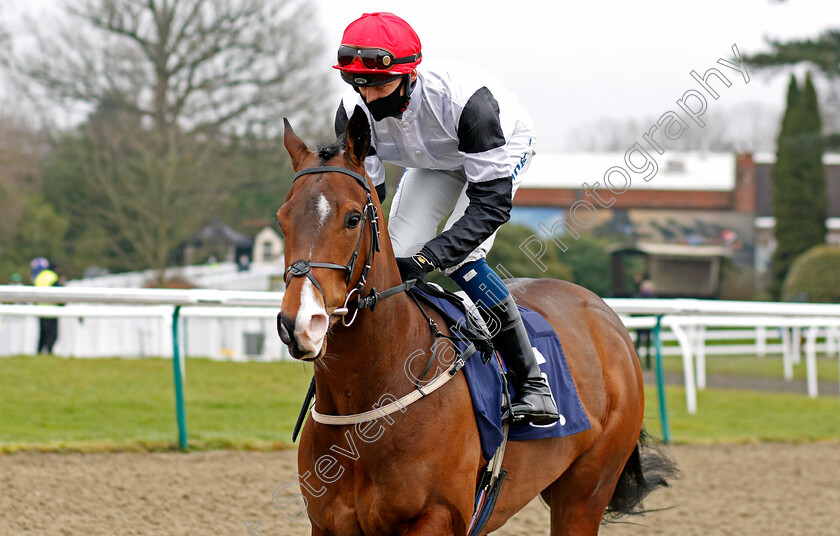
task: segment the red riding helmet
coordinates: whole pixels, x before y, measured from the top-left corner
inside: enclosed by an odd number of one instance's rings
[[[345,73],[402,75],[410,73],[422,60],[420,40],[416,33],[406,21],[392,13],[384,12],[366,13],[348,25],[342,37],[342,43],[338,51],[337,64],[332,67]]]

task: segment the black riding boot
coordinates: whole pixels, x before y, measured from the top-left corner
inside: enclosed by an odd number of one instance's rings
[[[512,373],[516,394],[512,404],[512,409],[515,416],[521,416],[528,421],[538,425],[551,424],[559,420],[559,414],[547,383],[542,375],[522,320],[513,298],[510,294],[500,303],[482,312],[491,331],[497,330],[492,337],[493,346],[499,351],[510,373]],[[493,318],[487,318],[488,312]]]

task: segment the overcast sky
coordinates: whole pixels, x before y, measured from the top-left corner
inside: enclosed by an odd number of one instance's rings
[[[782,109],[787,77],[768,78],[753,72],[748,85],[738,73],[715,64],[719,58],[731,59],[731,45],[750,53],[766,49],[763,38],[811,37],[828,28],[840,28],[840,7],[837,0],[712,0],[689,2],[676,0],[548,1],[485,0],[481,1],[425,0],[416,2],[315,0],[330,57],[322,66],[328,72],[345,26],[366,11],[393,10],[415,27],[421,39],[425,59],[441,58],[477,64],[491,71],[512,89],[535,120],[541,149],[557,149],[569,144],[568,134],[578,127],[601,120],[657,117],[670,110],[677,110],[676,102],[686,90],[698,88],[689,71],[704,73],[713,65],[729,76],[733,86],[720,89],[720,100],[709,102],[709,111],[736,113],[745,103],[758,102]],[[4,18],[17,17],[24,12],[54,13],[55,0],[0,0],[0,13]],[[335,75],[336,99],[343,84]],[[325,103],[331,111],[336,105]]]
[[[425,58],[443,57],[474,63],[493,71],[518,96],[535,121],[542,149],[554,149],[563,145],[570,129],[602,119],[657,117],[669,110],[677,110],[676,100],[687,90],[698,88],[689,73],[692,69],[702,74],[713,65],[730,77],[733,86],[719,90],[720,99],[709,103],[709,110],[737,112],[739,104],[756,101],[782,108],[788,79],[782,75],[772,79],[752,73],[748,85],[738,73],[715,64],[719,58],[731,59],[733,43],[743,52],[765,51],[764,38],[811,37],[828,28],[840,28],[840,6],[836,0],[789,0],[783,3],[767,0],[711,0],[691,2],[677,0],[595,1],[480,1],[430,0],[408,3],[377,1],[340,2],[319,0],[320,16],[328,38],[328,49],[336,50],[345,26],[364,12],[392,11],[409,22],[421,38]]]

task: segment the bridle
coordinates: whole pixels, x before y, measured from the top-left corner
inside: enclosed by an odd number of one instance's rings
[[[347,264],[343,265],[327,262],[313,262],[303,259],[295,261],[286,269],[284,279],[287,286],[292,277],[306,277],[323,295],[325,307],[327,302],[324,290],[311,272],[312,268],[336,269],[345,271],[345,282],[349,286],[364,234],[364,228],[366,221],[370,229],[370,243],[368,255],[358,281],[346,294],[344,306],[331,311],[330,316],[341,316],[343,325],[349,326],[355,321],[359,310],[368,307],[373,310],[379,300],[407,291],[416,285],[417,281],[413,279],[379,293],[373,287],[366,296],[360,295],[371,270],[375,253],[380,251],[380,243],[377,211],[371,196],[371,190],[365,177],[351,170],[334,166],[321,166],[302,169],[295,174],[293,181],[304,175],[331,172],[340,173],[354,178],[365,190],[367,201],[362,215],[360,235],[355,248]],[[449,368],[435,380],[421,388],[418,380],[415,390],[400,399],[375,410],[376,416],[370,417],[373,412],[344,416],[319,414],[312,406],[311,411],[312,418],[320,423],[341,425],[356,424],[387,415],[398,410],[405,411],[405,407],[422,397],[426,396],[443,385],[458,372],[468,358],[476,352],[476,347],[470,338],[469,345]],[[306,413],[315,394],[315,378],[313,377],[304,401],[304,405],[293,432],[294,441],[305,419]],[[435,322],[423,309],[417,297],[408,293],[422,314],[435,339],[442,337],[454,341],[457,337],[443,335]],[[424,376],[431,368],[435,353],[431,352],[429,361],[419,378]],[[348,322],[347,317],[351,308],[355,311]],[[467,325],[471,325],[468,312],[465,318]],[[486,338],[480,336],[477,340],[486,342]],[[485,350],[491,352],[492,346]]]
[[[373,309],[379,300],[409,289],[415,284],[412,280],[379,293],[373,287],[367,297],[361,294],[371,270],[375,253],[380,251],[380,236],[377,210],[372,200],[370,187],[366,178],[358,173],[339,166],[319,166],[300,170],[295,174],[293,182],[303,175],[336,172],[352,177],[363,187],[367,198],[360,225],[360,234],[355,248],[347,264],[343,265],[326,262],[313,262],[303,259],[295,261],[289,265],[284,274],[284,280],[287,286],[291,278],[301,276],[308,278],[323,296],[325,307],[327,303],[325,292],[311,271],[312,268],[323,268],[345,270],[345,283],[349,286],[355,267],[364,234],[366,222],[370,230],[370,242],[368,255],[358,281],[346,294],[343,307],[337,308],[329,315],[342,316],[342,323],[346,326],[350,326],[356,318],[359,309],[369,307]],[[347,316],[351,307],[354,311],[348,322]]]

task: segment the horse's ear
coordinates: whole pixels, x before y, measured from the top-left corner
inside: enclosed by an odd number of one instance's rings
[[[288,119],[284,118],[284,145],[291,158],[294,170],[298,170],[302,163],[311,153],[303,140],[296,135]]]
[[[371,136],[370,126],[366,115],[361,107],[357,105],[352,116],[347,123],[345,131],[346,147],[346,153],[353,164],[358,165],[362,165],[367,155],[370,146]]]

